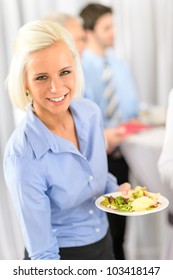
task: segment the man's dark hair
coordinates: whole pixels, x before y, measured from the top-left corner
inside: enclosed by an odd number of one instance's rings
[[[101,4],[89,4],[83,8],[80,13],[80,17],[82,18],[84,22],[83,25],[85,30],[89,29],[90,30],[94,30],[95,25],[97,20],[102,16],[108,13],[113,13],[112,8],[106,6]]]

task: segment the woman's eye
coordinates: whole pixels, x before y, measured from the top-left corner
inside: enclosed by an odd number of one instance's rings
[[[37,77],[36,80],[46,80],[47,77],[44,75]]]
[[[68,70],[65,70],[61,72],[60,75],[61,76],[67,75],[72,72]]]

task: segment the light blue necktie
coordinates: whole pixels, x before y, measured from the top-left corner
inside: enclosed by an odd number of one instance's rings
[[[116,95],[116,89],[113,83],[112,77],[112,73],[111,68],[109,64],[106,59],[104,66],[104,68],[102,76],[103,81],[105,84],[105,89],[103,94],[104,100],[105,98],[106,105],[105,109],[104,116],[105,117],[113,122],[115,119],[115,123],[117,123],[118,122],[120,118],[118,97]]]

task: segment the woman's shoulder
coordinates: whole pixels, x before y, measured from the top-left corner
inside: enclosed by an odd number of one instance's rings
[[[4,155],[7,156],[13,156],[26,157],[30,150],[30,145],[28,145],[28,143],[27,138],[25,133],[26,123],[26,119],[24,118],[21,122],[15,129],[9,138],[5,147],[5,150]]]
[[[78,99],[77,99],[73,101],[72,106],[74,108],[78,111],[78,113],[86,116],[89,117],[92,115],[96,114],[96,115],[101,113],[99,106],[93,101],[87,98],[83,97]]]

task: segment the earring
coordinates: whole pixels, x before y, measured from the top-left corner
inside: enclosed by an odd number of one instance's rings
[[[25,93],[28,98],[29,95],[29,90],[25,90],[27,91]]]

